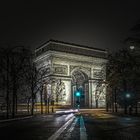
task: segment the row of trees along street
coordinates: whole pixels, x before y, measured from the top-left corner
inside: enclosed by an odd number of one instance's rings
[[[4,98],[4,100],[0,106],[5,108],[3,110],[7,112],[5,113],[4,111],[4,115],[6,114],[7,119],[8,118],[12,116],[14,118],[18,113],[18,104],[25,103],[26,102],[29,114],[33,115],[36,97],[36,93],[39,92],[42,97],[43,86],[43,82],[42,78],[44,73],[43,74],[42,70],[37,70],[34,63],[34,55],[31,50],[26,48],[22,46],[15,46],[17,47],[13,47],[2,49],[0,51],[0,91]],[[41,99],[41,105],[43,101]],[[42,108],[41,111],[42,113]]]
[[[108,59],[107,70],[107,98],[107,102],[106,108],[107,106],[107,112],[110,108],[113,112],[117,112],[118,111],[118,107],[121,108],[123,108],[125,114],[127,114],[129,110],[130,115],[132,113],[132,109],[137,115],[138,111],[138,107],[140,103],[140,24],[138,24],[133,28],[131,29],[131,33],[133,30],[133,32],[132,36],[126,39],[125,42],[129,47],[124,49],[119,50],[119,51],[109,55]]]

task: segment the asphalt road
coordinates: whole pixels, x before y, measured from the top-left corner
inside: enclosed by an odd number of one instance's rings
[[[13,139],[14,140],[46,140],[54,133],[63,125],[73,116],[72,114],[69,114],[65,115],[47,115],[39,116],[28,119],[16,121],[7,122],[3,123],[0,123],[0,139],[2,138],[5,140]]]
[[[99,110],[84,110],[81,112],[84,118],[84,121],[87,132],[88,137],[86,138],[89,140],[140,140],[140,119],[139,117],[129,116],[121,116],[117,115],[117,116],[110,113],[106,113],[105,111]]]
[[[140,118],[136,117],[124,116],[123,117],[119,116],[115,116],[104,111],[100,110],[82,110],[81,109],[80,114],[75,115],[72,113],[68,114],[52,115],[44,115],[38,116],[28,119],[23,120],[15,121],[0,123],[0,139],[5,140],[13,139],[14,140],[139,140],[140,138]]]

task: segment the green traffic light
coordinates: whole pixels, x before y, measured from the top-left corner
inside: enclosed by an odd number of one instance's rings
[[[77,97],[80,97],[81,95],[79,91],[77,91],[76,94]]]

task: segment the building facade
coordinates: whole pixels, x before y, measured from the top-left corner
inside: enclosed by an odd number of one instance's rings
[[[53,40],[49,40],[49,41],[41,46],[35,50],[36,57],[35,62],[37,66],[37,69],[42,69],[43,72],[44,70],[43,82],[44,80],[44,98],[50,98],[50,100],[52,100],[56,103],[60,105],[75,107],[78,99],[80,103],[81,108],[90,108],[105,107],[106,91],[106,87],[105,83],[106,77],[106,73],[107,51],[100,49],[92,48],[85,46],[74,44],[59,41]],[[75,95],[77,91],[80,92],[80,97],[76,97],[76,95]]]

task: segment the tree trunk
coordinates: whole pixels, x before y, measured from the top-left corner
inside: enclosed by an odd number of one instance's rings
[[[32,74],[31,83],[31,99],[32,103],[31,108],[31,115],[34,115],[34,101],[35,97],[34,92],[34,80],[33,82],[34,79]]]
[[[12,111],[12,118],[16,117],[15,116],[15,114],[16,110],[15,112],[16,106],[16,89],[14,84],[13,91],[13,98]]]
[[[34,98],[32,94],[32,99],[31,99],[32,100],[32,105],[31,105],[31,115],[34,115]],[[33,93],[32,93],[33,94]]]
[[[118,112],[117,103],[115,103],[115,112],[117,113]]]
[[[114,112],[114,102],[112,102],[112,112]]]
[[[135,112],[136,116],[138,113],[138,106],[136,101]]]
[[[96,99],[96,108],[98,108],[98,99]]]
[[[50,102],[48,97],[48,102],[47,101],[48,104],[47,105],[48,109],[47,107],[48,113],[49,115],[49,102]]]
[[[117,98],[116,87],[114,93],[115,93],[114,97],[115,105],[115,112],[117,112]]]
[[[6,83],[6,89],[7,87],[6,96],[6,102],[7,106],[6,107],[7,112],[6,115],[8,120],[9,116],[9,58],[7,54],[7,70]]]
[[[41,114],[43,114],[43,96],[42,98],[43,94],[42,96],[42,90],[40,94],[41,98]]]
[[[9,107],[10,109],[9,102],[9,81],[7,81],[7,89],[6,102],[7,106],[6,107],[7,113],[6,114],[8,120],[9,117]]]
[[[59,96],[60,95],[56,94],[56,101],[58,104],[58,100]]]
[[[15,96],[15,109],[16,115],[18,112],[18,108],[17,97],[17,93]]]
[[[27,109],[28,115],[30,111],[29,110],[30,104],[29,106],[30,102],[30,98],[28,98],[27,101]]]
[[[124,114],[127,114],[127,105],[125,103],[124,110]]]
[[[108,101],[106,104],[106,112],[108,112]]]
[[[15,116],[15,93],[13,93],[13,98],[12,103],[13,101],[12,108],[12,118],[16,117]],[[13,92],[14,92],[14,91],[13,90]]]
[[[15,112],[16,104],[16,97],[17,93],[16,84],[16,76],[13,70],[13,97],[12,101],[13,99],[12,110],[12,118],[16,117],[15,116],[15,114],[16,110]]]
[[[127,104],[126,97],[124,97],[124,114],[127,114]],[[126,81],[127,80],[123,79],[123,89],[125,94],[127,90],[127,86]]]

